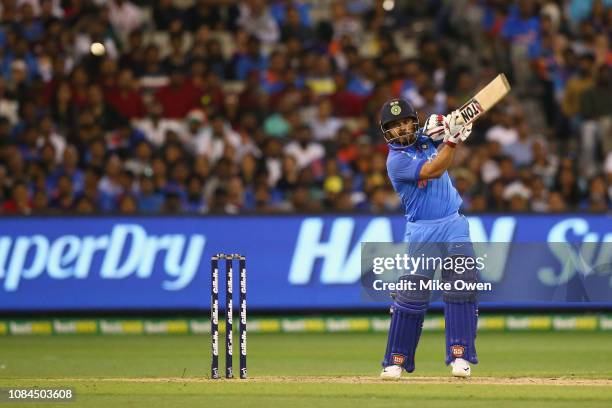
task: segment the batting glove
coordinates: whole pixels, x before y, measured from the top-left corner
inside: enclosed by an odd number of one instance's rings
[[[470,123],[462,128],[460,138],[462,142],[465,142],[470,135],[471,135],[472,129],[472,123]]]
[[[429,116],[424,125],[423,131],[425,135],[429,136],[433,141],[440,141],[444,139],[446,135],[445,119],[443,115],[433,114]]]
[[[462,132],[464,132],[464,128],[469,128],[465,137],[466,140],[471,132],[471,125],[466,126],[464,121],[458,110],[456,110],[447,115],[444,117],[444,121],[446,130],[446,133],[444,138],[444,142],[452,147],[456,146],[456,144],[463,140],[462,137]]]

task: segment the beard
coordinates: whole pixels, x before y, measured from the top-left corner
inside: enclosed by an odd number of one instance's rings
[[[400,127],[402,128],[397,128],[389,130],[391,137],[387,142],[397,143],[404,146],[408,146],[414,144],[416,141],[416,132],[411,130],[407,127]]]

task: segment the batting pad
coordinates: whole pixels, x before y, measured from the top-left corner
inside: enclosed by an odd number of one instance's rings
[[[394,365],[402,366],[408,372],[413,372],[415,368],[414,357],[421,333],[425,314],[428,304],[424,302],[400,303],[396,301],[392,307],[392,317],[388,337],[388,341],[384,359],[382,363],[383,367]]]
[[[472,302],[464,302],[462,303],[445,301],[445,320],[446,342],[446,365],[450,364],[455,358],[462,358],[474,364],[478,364],[475,342],[477,329],[478,313],[478,308],[476,303]]]

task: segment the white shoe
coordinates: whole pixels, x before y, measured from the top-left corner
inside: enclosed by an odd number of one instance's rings
[[[401,366],[396,365],[392,365],[392,366],[385,367],[382,371],[380,375],[381,378],[385,380],[397,380],[401,378],[401,376],[403,369]]]
[[[468,362],[465,360],[461,358],[457,358],[451,363],[452,369],[452,375],[456,377],[469,377],[471,374],[471,368]]]

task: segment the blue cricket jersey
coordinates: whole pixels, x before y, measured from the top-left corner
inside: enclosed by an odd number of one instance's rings
[[[405,214],[408,221],[429,220],[444,218],[457,212],[462,204],[462,199],[453,185],[447,172],[437,179],[419,180],[419,174],[424,163],[433,159],[437,154],[437,148],[441,142],[433,142],[430,137],[423,136],[420,129],[417,141],[412,145],[407,147],[391,146],[387,160],[387,171],[395,191],[399,194],[401,201],[405,208]]]

